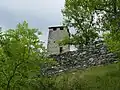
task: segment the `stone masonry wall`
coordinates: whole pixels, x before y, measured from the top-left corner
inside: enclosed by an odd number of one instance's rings
[[[53,67],[46,70],[46,72],[50,74],[55,73],[56,73],[68,70],[72,68],[78,68],[82,69],[93,66],[102,65],[108,64],[111,63],[117,62],[117,56],[114,54],[108,51],[107,47],[106,46],[103,42],[100,42],[90,45],[87,46],[82,49],[75,51],[70,51],[62,54],[56,55],[52,55],[48,57],[53,58],[58,62],[58,66],[53,66]]]

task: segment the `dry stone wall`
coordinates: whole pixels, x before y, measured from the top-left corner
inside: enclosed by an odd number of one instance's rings
[[[56,73],[68,70],[72,68],[78,68],[82,69],[93,66],[102,65],[108,64],[111,63],[117,62],[117,55],[116,55],[113,53],[109,52],[106,46],[103,42],[99,42],[92,44],[85,47],[79,50],[75,51],[70,51],[62,54],[56,55],[51,55],[48,57],[53,58],[58,62],[58,66],[53,66],[52,68],[46,69],[45,73],[46,72],[50,74],[55,73]]]

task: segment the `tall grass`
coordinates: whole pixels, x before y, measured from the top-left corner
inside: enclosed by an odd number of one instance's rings
[[[76,70],[72,72],[67,72],[62,74],[58,76],[55,76],[47,78],[42,79],[42,84],[39,83],[39,86],[38,90],[120,90],[120,74],[119,63],[117,64],[111,64],[106,66],[102,66],[94,67],[88,69],[84,71]]]

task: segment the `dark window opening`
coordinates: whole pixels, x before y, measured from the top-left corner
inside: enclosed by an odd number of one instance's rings
[[[53,31],[54,31],[58,28],[56,28],[54,26]]]
[[[64,52],[63,51],[63,47],[60,47],[60,53]]]
[[[63,30],[63,27],[60,27],[60,30]]]

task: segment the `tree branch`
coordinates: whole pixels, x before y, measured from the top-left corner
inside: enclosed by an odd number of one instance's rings
[[[117,13],[117,6],[116,5],[117,1],[116,0],[112,0],[113,2],[113,8],[115,16]]]
[[[8,82],[8,78],[6,73],[2,70],[3,75],[6,77],[6,78]]]
[[[19,66],[23,63],[22,62],[18,64],[17,64],[14,69],[13,72],[12,76],[10,76],[10,77],[7,84],[7,89],[5,90],[9,90],[11,81],[14,76],[16,71],[18,67]]]

